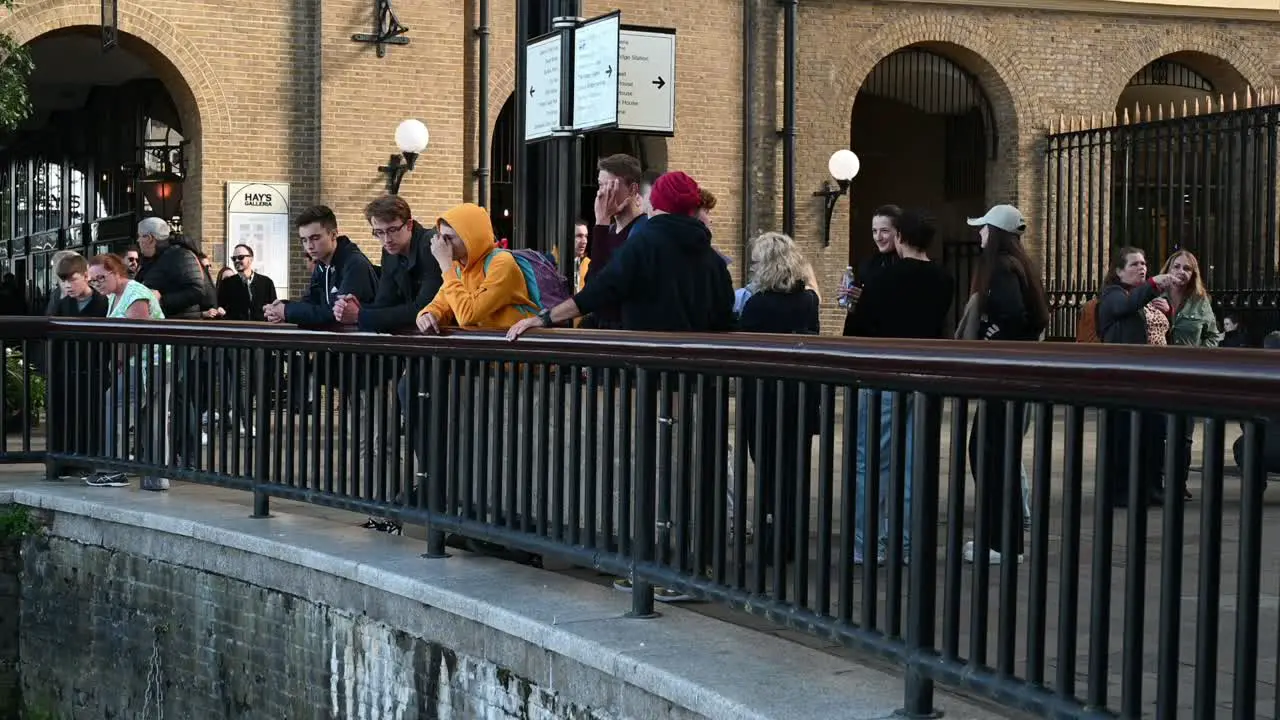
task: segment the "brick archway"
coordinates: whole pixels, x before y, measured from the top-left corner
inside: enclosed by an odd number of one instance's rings
[[[489,91],[489,100],[488,137],[493,137],[501,111],[514,92],[515,72],[515,64],[514,59],[508,59],[497,66],[496,71],[491,66],[491,71]]]
[[[1098,102],[1100,107],[1114,108],[1132,77],[1153,61],[1172,55],[1188,53],[1207,57],[1206,59],[1219,61],[1229,72],[1239,75],[1247,86],[1257,89],[1268,89],[1275,86],[1275,79],[1267,69],[1267,65],[1253,49],[1242,45],[1239,39],[1217,32],[1191,31],[1171,35],[1152,28],[1145,39],[1120,47],[1112,64],[1112,70],[1103,81]]]
[[[865,43],[850,43],[857,49],[848,56],[831,78],[830,92],[823,93],[824,105],[822,112],[847,119],[851,117],[858,90],[876,65],[895,51],[915,45],[924,45],[943,54],[976,76],[992,103],[1001,135],[1016,143],[1019,132],[1036,125],[1036,112],[1029,103],[1021,65],[1003,42],[980,25],[942,13],[924,13],[882,27],[867,35]]]
[[[991,180],[986,183],[987,198],[1032,205],[1033,168],[1019,160],[1034,153],[1037,128],[1044,126],[1041,110],[1033,106],[1025,79],[1027,72],[1006,43],[979,24],[946,12],[929,11],[867,30],[844,43],[845,55],[802,82],[800,116],[805,119],[799,139],[797,185],[804,190],[820,188],[829,177],[827,162],[831,153],[849,144],[853,109],[859,91],[877,64],[896,51],[915,46],[946,58],[975,77],[990,103],[999,139],[998,158],[989,162]],[[807,239],[806,246],[823,287],[835,287],[850,255],[850,201],[838,202],[831,223],[831,246],[814,245],[810,239],[822,237],[822,203],[816,199],[800,203],[797,212],[797,236]],[[834,308],[834,300],[823,301]],[[806,133],[805,124],[815,128]]]
[[[224,150],[205,139],[233,137],[233,126],[227,98],[216,73],[201,51],[164,17],[134,2],[120,2],[117,20],[123,44],[132,44],[151,65],[173,98],[183,121],[185,136],[190,140],[189,167],[183,201],[184,223],[201,242],[216,242],[223,230],[222,194],[219,179],[204,171],[206,167],[216,166]],[[96,0],[34,0],[21,4],[12,14],[0,19],[0,31],[21,44],[27,44],[49,33],[76,27],[96,27],[101,25],[101,3]]]

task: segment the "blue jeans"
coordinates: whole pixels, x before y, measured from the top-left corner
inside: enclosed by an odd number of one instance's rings
[[[886,553],[889,525],[888,500],[891,487],[890,467],[891,463],[892,411],[894,392],[860,389],[858,397],[858,428],[856,458],[857,495],[855,513],[854,546],[855,558],[868,556],[866,545],[867,525],[866,515],[867,457],[869,410],[873,398],[878,395],[881,399],[880,408],[878,503],[876,545],[876,557],[883,557]],[[902,489],[904,509],[902,527],[903,549],[904,555],[910,553],[911,484],[913,455],[913,406],[909,399],[904,404],[907,431],[904,481]]]
[[[167,404],[167,389],[158,391],[162,396],[153,400],[147,370],[132,374],[129,379],[132,384],[127,395],[124,386],[124,373],[116,373],[114,384],[105,391],[105,458],[117,458],[116,453],[121,452],[119,459],[134,460],[156,466],[165,466],[169,424],[166,417],[158,428],[152,426],[157,420],[152,413],[163,412]],[[143,475],[140,486],[143,490],[166,490],[169,486],[168,480],[157,476]],[[140,394],[141,398],[136,416],[126,418],[126,408]],[[131,452],[129,443],[131,428],[137,438]],[[122,436],[124,440],[123,448],[117,448],[117,443]]]

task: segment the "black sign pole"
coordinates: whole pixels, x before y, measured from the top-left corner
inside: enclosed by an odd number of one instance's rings
[[[560,270],[567,276],[572,277],[574,262],[574,225],[579,212],[580,164],[580,143],[578,135],[573,129],[574,85],[575,29],[580,22],[580,0],[551,0],[551,5],[558,5],[559,14],[554,17],[553,28],[561,34],[561,84],[560,127],[553,136],[548,148],[554,175],[553,191],[547,193],[546,232],[543,249],[558,248]]]

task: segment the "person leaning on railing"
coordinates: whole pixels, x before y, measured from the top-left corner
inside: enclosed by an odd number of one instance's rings
[[[84,391],[104,387],[106,374],[94,364],[92,349],[85,343],[51,343],[52,354],[49,375],[54,381],[49,384],[49,392],[53,395],[47,423],[51,435],[58,431],[61,437],[56,441],[61,449],[92,456],[101,454],[104,433],[103,422],[106,412],[101,393]],[[64,251],[54,268],[59,281],[55,294],[58,299],[53,305],[49,314],[54,317],[77,318],[105,318],[108,311],[108,299],[88,283],[89,265],[83,256],[71,251]],[[52,413],[73,406],[84,415],[81,422],[72,424],[72,417],[57,417]],[[73,404],[67,401],[78,389],[82,395]]]
[[[674,171],[657,178],[649,196],[654,212],[648,221],[636,227],[604,270],[591,278],[583,290],[567,301],[514,325],[506,336],[513,341],[531,329],[562,324],[603,307],[619,307],[622,330],[649,332],[724,332],[733,328],[734,290],[726,262],[711,243],[711,230],[696,218],[702,199],[697,183],[684,172]],[[713,547],[714,502],[706,502],[701,505],[702,515],[694,520],[694,531],[701,533],[702,547]],[[712,452],[700,453],[701,466],[689,475],[710,485],[726,461]],[[692,404],[700,407],[699,417],[709,418],[726,409],[717,406],[713,391],[693,396]],[[720,447],[715,422],[696,423],[702,448]],[[667,602],[689,599],[687,595],[665,588],[654,588],[655,599]],[[618,579],[615,589],[631,591],[631,579]]]
[[[1185,250],[1180,250],[1172,255],[1166,262],[1162,273],[1175,277],[1175,283],[1164,293],[1172,312],[1168,344],[1176,346],[1214,348],[1218,347],[1222,339],[1212,307],[1211,299],[1204,285],[1198,260],[1195,255]],[[1175,480],[1185,499],[1191,499],[1192,495],[1187,488],[1196,422],[1194,418],[1188,418],[1180,447],[1181,459],[1178,476]],[[1169,442],[1177,442],[1176,438],[1170,438]]]
[[[1168,300],[1161,296],[1176,283],[1173,275],[1164,274],[1149,278],[1145,253],[1138,247],[1119,248],[1112,260],[1098,300],[1098,334],[1104,344],[1165,344],[1170,325],[1169,319],[1170,307]],[[1141,452],[1138,469],[1140,502],[1147,506],[1163,504],[1164,498],[1163,446],[1165,438],[1165,427],[1158,413],[1141,413],[1142,430],[1139,445]],[[1105,475],[1108,495],[1114,508],[1129,507],[1131,412],[1107,410],[1109,462]]]
[[[971,285],[977,301],[974,310],[978,319],[978,338],[989,341],[1038,341],[1048,326],[1049,311],[1041,273],[1027,253],[1021,238],[1026,229],[1026,221],[1019,209],[1011,205],[995,205],[982,217],[968,219],[968,225],[977,227],[982,249]],[[1024,402],[986,401],[978,413],[968,443],[969,464],[976,483],[981,486],[985,519],[985,538],[990,565],[1012,557],[1021,562],[1024,544],[1022,510],[1015,516],[1006,513],[1004,494],[1004,460],[1008,443],[1016,443],[1015,456],[1021,456],[1021,432],[1011,437],[1006,433],[1006,412],[1014,412],[1019,419],[1025,415]],[[975,562],[976,542],[968,542],[963,549],[964,561]],[[1011,531],[1013,546],[1006,545],[1006,527],[1012,524],[1017,528]]]
[[[153,466],[163,466],[163,451],[155,446],[163,444],[168,433],[153,427],[153,421],[167,422],[163,411],[167,403],[152,396],[167,394],[169,388],[154,388],[151,379],[153,359],[141,356],[141,352],[121,344],[111,361],[115,367],[113,383],[106,392],[106,454],[109,458],[119,451],[123,459],[129,459],[127,414],[126,407],[131,405],[140,409],[140,416],[132,419],[136,433],[137,459]],[[117,255],[97,255],[89,262],[88,283],[108,298],[107,319],[157,320],[166,318],[155,293],[138,281],[129,279],[128,270],[123,260]],[[129,484],[123,473],[104,471],[84,477],[85,484],[100,487],[121,487]],[[141,489],[160,491],[169,489],[168,479],[148,476],[142,478]],[[167,349],[156,351],[155,363],[167,362]],[[117,437],[125,437],[124,448],[117,446]]]
[[[413,325],[418,311],[432,301],[443,285],[441,266],[432,256],[431,247],[436,230],[424,226],[414,219],[410,205],[400,196],[384,194],[371,201],[363,211],[371,233],[382,244],[381,273],[372,303],[363,306],[355,296],[338,298],[333,307],[334,320],[341,324],[358,326],[361,330],[386,333],[397,332]],[[409,403],[407,375],[393,363],[389,374],[383,377],[376,371],[370,371],[375,389],[366,406],[379,418],[385,417],[384,406],[394,398],[407,427],[422,428],[426,424],[411,412],[418,403]],[[401,523],[389,517],[371,516],[362,527],[397,534],[402,531]],[[374,449],[389,456],[394,445],[387,442],[382,422],[375,422],[372,433]],[[390,475],[393,496],[399,502],[403,501],[400,473],[393,471]],[[397,467],[403,467],[402,458],[396,457]]]
[[[539,310],[537,302],[531,298],[525,275],[514,255],[497,247],[491,219],[486,209],[471,203],[463,203],[447,211],[436,220],[437,234],[431,239],[430,250],[443,275],[443,284],[429,304],[418,313],[416,322],[418,330],[426,334],[438,334],[441,328],[451,326],[491,329],[508,329],[523,319],[536,317]]]

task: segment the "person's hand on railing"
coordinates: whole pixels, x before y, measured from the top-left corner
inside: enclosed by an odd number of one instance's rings
[[[530,329],[544,327],[544,320],[539,316],[526,318],[518,322],[509,329],[506,336],[508,341],[514,341]]]
[[[283,300],[278,300],[263,307],[264,316],[267,321],[273,323],[282,323],[285,319],[285,304]]]
[[[346,325],[353,325],[358,323],[361,306],[359,300],[355,295],[348,294],[338,298],[334,305],[333,310],[334,318],[338,323]]]
[[[201,316],[206,319],[217,319],[225,317],[226,313],[225,309],[218,307],[217,307],[202,311]]]
[[[432,312],[426,312],[419,316],[416,323],[418,331],[423,334],[432,335],[436,335],[440,334],[440,327],[438,319]]]

